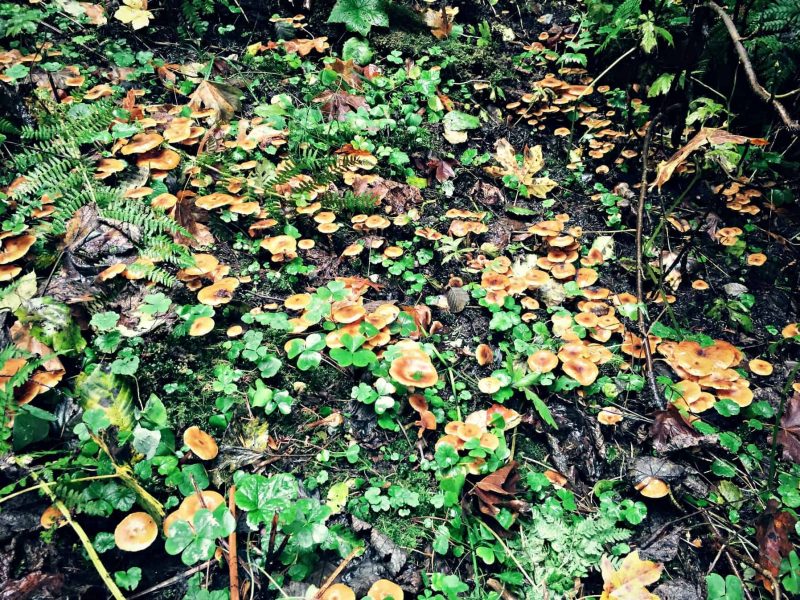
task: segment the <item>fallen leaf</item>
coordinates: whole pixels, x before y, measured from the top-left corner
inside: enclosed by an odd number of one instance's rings
[[[784,511],[778,511],[777,501],[770,500],[765,511],[757,520],[756,539],[759,545],[759,564],[776,578],[779,574],[781,562],[787,557],[794,547],[788,536],[794,531],[796,519],[791,513]],[[759,573],[759,577],[768,591],[773,592],[772,581]]]
[[[783,456],[784,460],[800,463],[800,393],[796,392],[789,401],[780,422],[780,430],[778,434],[777,440],[783,448]]]
[[[315,102],[322,103],[322,110],[325,114],[334,118],[339,121],[344,120],[347,114],[362,107],[369,108],[364,97],[352,94],[345,91],[332,91],[328,90],[313,100]]]
[[[242,94],[238,88],[225,84],[204,80],[191,95],[189,105],[196,110],[207,108],[213,110],[214,114],[209,119],[209,123],[214,123],[219,121],[228,122],[241,107],[240,98]]]
[[[711,128],[702,128],[686,145],[681,148],[666,161],[659,164],[655,181],[651,184],[650,188],[656,187],[660,189],[672,176],[675,170],[686,161],[691,154],[700,148],[709,145],[713,147],[727,143],[740,144],[749,143],[759,146],[765,145],[767,140],[760,138],[754,138],[733,134],[723,129]]]
[[[443,6],[440,10],[428,9],[424,15],[425,22],[431,29],[431,33],[438,39],[446,39],[451,33],[453,28],[454,18],[459,12],[459,7],[447,7]]]
[[[601,562],[601,569],[604,585],[601,600],[658,600],[658,596],[647,590],[646,586],[655,583],[659,579],[664,566],[652,561],[643,561],[639,558],[638,551],[634,551],[623,559],[619,570],[615,570],[610,560],[604,555]]]
[[[327,42],[328,37],[321,37],[310,39],[300,39],[290,40],[283,42],[283,47],[287,53],[296,53],[302,56],[306,56],[313,50],[322,53],[330,46]]]
[[[501,166],[492,166],[484,168],[487,173],[494,177],[501,177],[509,175],[516,177],[525,188],[528,194],[538,198],[545,198],[547,193],[556,187],[557,183],[549,178],[535,177],[533,176],[543,168],[544,162],[541,146],[527,147],[523,148],[523,160],[521,166],[517,161],[516,152],[509,142],[504,138],[497,140],[495,147],[495,159]]]
[[[519,479],[516,461],[511,463],[486,476],[476,483],[470,494],[476,498],[480,512],[488,516],[495,517],[504,509],[511,513],[514,520],[526,506],[525,502],[515,498],[517,491],[516,486]]]
[[[328,67],[339,75],[341,79],[350,85],[353,89],[361,89],[361,77],[358,67],[351,58],[351,60],[343,61],[337,58]]]
[[[123,5],[119,7],[114,14],[114,18],[125,24],[130,24],[134,30],[145,28],[154,17],[152,13],[147,10],[147,4],[146,0],[123,0]]]

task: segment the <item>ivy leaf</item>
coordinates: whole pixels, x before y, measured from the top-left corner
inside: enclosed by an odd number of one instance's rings
[[[343,23],[349,31],[354,31],[366,37],[373,26],[389,27],[389,19],[384,7],[384,0],[337,0],[327,22],[332,23]]]
[[[131,591],[135,590],[141,581],[142,571],[140,567],[132,567],[125,571],[118,571],[114,573],[115,583],[122,588]]]

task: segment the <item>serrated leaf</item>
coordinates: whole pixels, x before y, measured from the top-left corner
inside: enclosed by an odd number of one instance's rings
[[[343,23],[349,31],[354,31],[366,37],[373,26],[389,27],[389,19],[384,7],[384,0],[337,0],[328,19],[328,23]]]

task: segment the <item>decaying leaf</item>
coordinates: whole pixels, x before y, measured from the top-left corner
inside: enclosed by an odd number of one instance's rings
[[[448,37],[452,31],[455,16],[459,13],[459,7],[443,7],[439,10],[429,9],[424,14],[425,23],[431,28],[431,33],[438,39],[444,39]]]
[[[322,108],[323,112],[337,120],[342,121],[348,113],[362,107],[369,108],[364,97],[352,94],[342,90],[338,91],[332,91],[328,90],[313,100],[322,104]]]
[[[757,521],[756,538],[759,545],[759,564],[776,578],[779,574],[781,562],[787,557],[794,547],[789,537],[795,526],[796,518],[790,513],[786,511],[778,511],[778,503],[774,500],[770,500],[765,511]],[[771,592],[773,588],[771,580],[767,577],[759,575],[766,589]]]
[[[351,60],[343,61],[337,58],[334,62],[329,65],[329,68],[338,74],[342,80],[349,84],[352,88],[360,90],[362,86],[361,81],[360,68]]]
[[[203,108],[211,109],[214,113],[208,118],[209,123],[215,123],[221,121],[229,121],[240,108],[241,90],[233,86],[204,80],[191,95],[189,105],[196,110]]]
[[[655,181],[649,186],[661,188],[672,176],[675,170],[686,161],[691,154],[700,148],[708,145],[712,147],[727,143],[740,144],[749,143],[759,146],[765,145],[767,140],[760,138],[754,138],[733,134],[723,129],[711,128],[702,128],[690,141],[667,160],[659,164]]]
[[[302,56],[306,56],[313,50],[322,53],[330,46],[327,42],[328,37],[317,37],[319,38],[307,39],[296,39],[283,42],[283,47],[287,53],[296,53]]]
[[[501,508],[508,510],[514,519],[526,507],[525,502],[515,498],[516,492],[516,486],[519,479],[519,475],[516,462],[512,462],[507,465],[488,475],[477,483],[470,493],[476,498],[480,512],[488,516],[495,517],[500,513]]]
[[[493,177],[514,176],[526,189],[529,195],[539,198],[545,198],[547,193],[556,187],[557,183],[548,178],[533,176],[543,168],[544,162],[541,146],[530,148],[526,146],[523,150],[523,160],[521,166],[517,160],[515,150],[506,139],[498,139],[495,145],[495,160],[502,166],[495,166],[485,167],[485,171]]]
[[[639,558],[638,551],[634,551],[623,559],[619,570],[615,570],[607,556],[602,556],[601,569],[604,585],[601,600],[658,600],[658,596],[647,590],[646,586],[655,583],[660,577],[663,569],[663,565],[650,561],[643,561]]]
[[[783,449],[783,458],[788,461],[792,461],[796,463],[800,463],[800,392],[796,392],[789,401],[780,423],[780,430],[778,434],[777,440],[781,445]]]

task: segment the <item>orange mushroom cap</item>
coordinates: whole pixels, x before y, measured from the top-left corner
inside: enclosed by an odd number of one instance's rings
[[[183,437],[184,444],[201,460],[212,460],[218,455],[218,446],[215,440],[208,434],[196,426],[188,427],[184,432]]]
[[[126,516],[116,527],[114,533],[114,537],[116,545],[120,550],[131,552],[136,552],[141,551],[149,547],[157,537],[158,533],[158,529],[157,525],[150,515],[144,512],[135,512]]]
[[[667,483],[660,479],[648,476],[646,477],[636,484],[635,489],[640,492],[643,496],[656,499],[664,497],[670,493],[670,489]]]
[[[427,356],[423,352],[401,355],[392,362],[389,372],[392,378],[405,386],[423,388],[435,385],[438,381],[438,373]]]
[[[355,592],[348,586],[342,583],[338,583],[332,585],[326,589],[324,593],[320,596],[320,600],[356,600]]]
[[[587,359],[581,358],[574,358],[562,364],[562,368],[565,373],[577,381],[583,386],[591,385],[597,379],[599,372],[598,368],[594,363]]]
[[[404,600],[404,592],[397,584],[385,579],[380,579],[372,585],[368,591],[368,594],[372,600],[385,600],[389,598],[393,600]]]
[[[122,147],[121,152],[123,155],[138,154],[147,152],[159,146],[163,142],[163,138],[160,134],[152,132],[154,133],[141,133],[134,135],[129,142],[129,143]]]
[[[203,336],[211,332],[215,325],[213,318],[209,317],[199,317],[193,321],[189,329],[189,335],[195,337]]]
[[[480,366],[484,366],[490,363],[494,360],[494,355],[491,347],[486,344],[480,344],[476,349],[475,357],[477,361]]]

